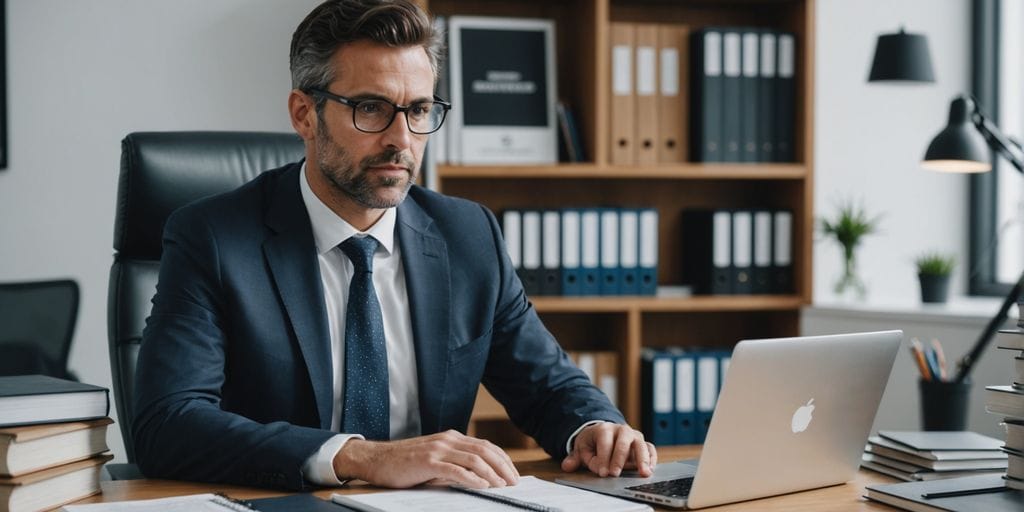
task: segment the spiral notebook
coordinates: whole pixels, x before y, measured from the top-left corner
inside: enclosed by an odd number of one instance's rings
[[[60,509],[65,512],[250,512],[289,512],[293,511],[312,512],[342,512],[350,509],[337,505],[309,494],[301,494],[272,498],[267,498],[244,501],[232,499],[221,494],[200,494],[156,499],[79,505],[68,505]]]

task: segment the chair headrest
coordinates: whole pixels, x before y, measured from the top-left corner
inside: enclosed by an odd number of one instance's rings
[[[297,161],[304,156],[304,144],[296,134],[255,132],[136,132],[128,135],[122,142],[122,154],[114,228],[114,248],[123,257],[154,260],[160,259],[162,231],[167,218],[176,209],[195,200],[234,189],[251,180],[264,171]]]

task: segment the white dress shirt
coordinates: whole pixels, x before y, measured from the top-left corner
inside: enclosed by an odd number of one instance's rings
[[[400,246],[395,235],[396,208],[388,208],[379,220],[365,232],[360,232],[332,211],[313,193],[306,179],[305,162],[299,176],[301,195],[310,218],[318,259],[330,334],[333,375],[333,392],[331,430],[339,432],[344,396],[345,323],[348,292],[354,266],[337,245],[351,237],[371,236],[380,242],[373,259],[373,284],[381,306],[388,364],[390,439],[402,439],[421,435],[417,375],[410,312]],[[361,435],[340,433],[325,444],[305,462],[303,469],[306,479],[320,485],[340,485],[333,468],[333,458],[347,440]]]
[[[337,245],[353,236],[373,236],[380,244],[373,257],[373,282],[382,311],[389,372],[390,439],[410,438],[421,434],[417,373],[409,304],[400,247],[395,232],[397,210],[391,207],[367,232],[360,232],[332,211],[312,192],[306,177],[306,165],[304,162],[299,176],[301,195],[310,219],[317,252],[330,333],[333,375],[333,393],[331,430],[340,431],[340,418],[344,397],[345,318],[349,286],[354,266]],[[302,467],[305,479],[315,484],[325,486],[338,486],[344,483],[338,479],[333,466],[334,457],[350,438],[364,438],[358,434],[340,433],[330,439],[305,461]],[[581,425],[566,441],[566,451],[571,452],[576,435],[587,426],[602,422],[592,420]]]

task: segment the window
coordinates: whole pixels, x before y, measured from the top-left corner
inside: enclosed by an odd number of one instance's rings
[[[971,176],[971,225],[969,273],[971,294],[979,295],[1007,295],[1024,268],[1024,176],[1001,157],[992,154],[993,172]],[[1024,25],[1024,0],[975,0],[974,5],[973,42],[974,71],[973,92],[983,112],[1009,137],[1017,141],[1024,140],[1024,73],[1019,63],[1024,61],[1024,41],[1019,28]]]

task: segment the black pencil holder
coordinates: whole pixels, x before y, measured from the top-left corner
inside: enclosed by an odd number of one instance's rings
[[[971,384],[968,379],[961,382],[952,382],[919,380],[919,387],[921,395],[921,408],[923,431],[956,431],[967,430],[967,413]]]

